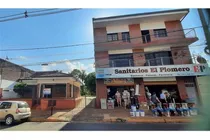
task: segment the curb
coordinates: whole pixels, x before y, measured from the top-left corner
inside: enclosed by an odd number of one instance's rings
[[[29,122],[70,122],[68,121],[55,119],[39,118],[31,118],[30,117]]]
[[[125,119],[127,123],[190,123],[194,121],[194,119],[190,118],[123,118],[121,119]],[[115,120],[118,118],[113,118],[115,117],[108,119],[104,119],[103,122],[119,122]]]

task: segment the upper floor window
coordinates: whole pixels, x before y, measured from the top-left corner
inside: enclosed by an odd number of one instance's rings
[[[133,54],[113,54],[109,55],[110,68],[111,67],[125,67],[132,66],[134,65],[133,60]]]
[[[167,37],[167,33],[166,29],[154,29],[154,35],[156,38],[161,37]]]
[[[117,41],[118,39],[118,33],[110,33],[112,34],[107,34],[107,40],[110,41]]]
[[[153,66],[164,65],[168,65],[173,64],[173,61],[171,57],[171,53],[167,51],[163,51],[165,52],[157,52],[147,53],[145,54],[146,62],[146,66]]]
[[[125,42],[130,42],[130,37],[129,32],[122,32],[122,41]]]

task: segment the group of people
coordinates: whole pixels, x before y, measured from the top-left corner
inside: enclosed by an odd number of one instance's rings
[[[148,104],[149,106],[153,105],[157,105],[159,103],[163,103],[161,104],[168,103],[172,103],[173,101],[173,99],[169,92],[167,90],[163,89],[161,91],[160,97],[158,98],[156,93],[154,92],[153,91],[152,95],[147,87],[145,87],[146,94],[147,96]]]
[[[138,101],[134,101],[135,99],[135,95],[134,91],[135,92],[133,88],[129,89],[130,90],[126,89],[121,92],[121,93],[118,91],[116,91],[115,96],[116,102],[118,107],[122,106],[126,109],[129,105],[136,103]]]
[[[115,95],[115,96],[117,103],[118,107],[121,106],[122,106],[122,98],[123,100],[124,105],[123,103],[123,105],[126,109],[126,106],[130,104],[130,92],[129,94],[128,90],[124,90],[122,93],[122,96],[121,94],[118,90]]]

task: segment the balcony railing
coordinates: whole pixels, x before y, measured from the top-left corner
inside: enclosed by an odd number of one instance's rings
[[[142,35],[142,41],[143,43],[147,43],[151,42],[155,40],[166,39],[172,39],[187,38],[196,38],[197,36],[195,30],[196,29],[186,29],[182,30],[176,30],[165,32],[166,33],[152,34]]]
[[[144,66],[152,66],[169,65],[173,65],[174,63],[179,64],[192,64],[194,60],[193,58],[189,57],[190,58],[186,57],[178,57],[173,59],[172,57],[159,57],[159,58],[143,60],[124,59],[109,60],[109,64],[107,65],[108,64],[103,64],[103,65],[101,64],[105,61],[100,60],[96,63],[98,63],[97,67],[127,67]],[[174,62],[175,61],[177,62]]]
[[[146,60],[145,66],[146,65],[147,66],[151,66],[166,65],[173,65],[174,63],[173,64],[173,59],[170,57],[161,57],[159,58],[152,59]]]
[[[117,59],[115,60],[110,60],[109,62],[109,66],[112,67],[129,67],[134,66],[134,62],[133,59]]]

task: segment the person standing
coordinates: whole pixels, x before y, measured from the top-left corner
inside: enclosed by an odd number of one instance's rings
[[[151,93],[149,91],[148,87],[145,87],[146,96],[147,98],[147,103],[150,110],[151,108],[151,102],[152,104],[151,99]]]
[[[155,92],[154,91],[151,97],[151,100],[154,105],[157,106],[157,103],[161,103],[157,96]]]
[[[124,106],[126,110],[126,106],[128,105],[128,99],[126,90],[124,90],[123,93],[122,97],[124,101]]]
[[[118,90],[115,95],[117,102],[118,107],[121,106],[121,95]]]
[[[167,103],[166,97],[165,93],[167,92],[164,90],[162,90],[160,96],[160,100],[162,104],[165,103]]]

